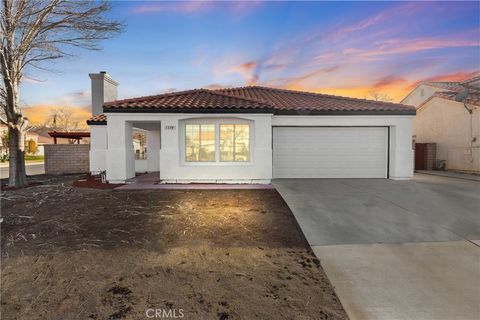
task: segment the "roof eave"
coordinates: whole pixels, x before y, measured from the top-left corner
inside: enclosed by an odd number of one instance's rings
[[[216,108],[215,109],[211,108],[199,109],[201,108],[167,108],[163,109],[157,108],[103,108],[104,113],[204,113],[208,114],[227,113],[237,113],[241,114],[248,113],[253,113],[274,114],[273,110],[270,108],[241,108]]]
[[[107,121],[88,121],[87,119],[86,123],[87,121],[87,125],[106,125],[107,123]]]
[[[139,108],[124,109],[119,108],[109,109],[104,108],[104,113],[193,113],[216,114],[222,113],[233,114],[258,113],[261,114],[288,115],[416,115],[416,109],[400,110],[346,110],[342,111],[338,110],[331,111],[325,110],[283,110],[261,109],[254,108],[252,109],[161,109],[147,108],[143,109]]]
[[[416,115],[416,110],[343,110],[345,111],[337,110],[330,111],[326,110],[276,110],[274,114],[277,115],[301,115],[305,116],[312,115],[348,116],[363,115],[403,115],[412,116]]]

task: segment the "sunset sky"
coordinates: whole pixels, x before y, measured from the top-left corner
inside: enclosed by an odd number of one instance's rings
[[[375,92],[387,94],[395,101],[399,101],[421,80],[461,80],[480,72],[480,2],[227,2],[114,2],[111,16],[126,21],[126,31],[118,37],[102,42],[103,50],[94,52],[75,50],[75,57],[47,65],[55,71],[28,70],[22,86],[21,102],[32,122],[41,122],[51,106],[69,106],[80,119],[87,117],[90,100],[90,83],[88,73],[105,70],[120,83],[119,98],[139,96],[200,87],[212,88],[255,84],[365,98]]]

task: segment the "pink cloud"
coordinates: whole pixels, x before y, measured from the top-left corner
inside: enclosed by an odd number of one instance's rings
[[[163,1],[147,3],[134,7],[131,11],[136,14],[170,13],[186,14],[211,11],[218,7],[227,8],[232,14],[241,15],[247,13],[262,3],[258,1],[233,1],[229,2],[211,1],[203,1],[197,0],[195,1]]]
[[[138,14],[163,13],[190,13],[209,10],[214,6],[214,1],[166,1],[164,2],[156,2],[148,3],[137,6],[132,9],[132,12]]]
[[[377,25],[383,22],[387,21],[395,16],[406,14],[411,14],[415,11],[417,11],[425,7],[425,5],[418,3],[407,3],[383,11],[373,16],[367,18],[358,22],[353,23],[348,25],[339,27],[339,28],[332,32],[326,37],[328,40],[335,41],[341,40],[345,38],[354,33],[362,31],[369,28]]]
[[[347,48],[342,51],[343,54],[360,57],[366,57],[397,54],[403,54],[435,49],[462,47],[476,47],[480,46],[480,40],[467,40],[445,39],[434,39],[424,38],[422,39],[402,40],[396,39],[386,40],[377,44],[373,49],[369,49]]]

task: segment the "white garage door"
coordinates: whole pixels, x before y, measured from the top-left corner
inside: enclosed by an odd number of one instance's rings
[[[384,127],[274,127],[273,132],[273,178],[387,178],[388,129]]]

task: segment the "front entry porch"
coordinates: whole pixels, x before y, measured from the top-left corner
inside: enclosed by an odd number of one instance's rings
[[[124,121],[120,124],[114,122],[117,119],[113,119],[107,123],[107,149],[106,178],[111,183],[123,183],[136,178],[135,173],[149,173],[149,177],[155,177],[157,182],[159,179],[160,162],[161,126],[161,121]]]

